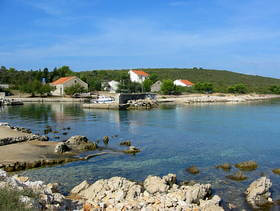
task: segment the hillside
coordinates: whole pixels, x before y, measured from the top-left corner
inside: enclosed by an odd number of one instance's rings
[[[218,70],[196,69],[197,68],[192,69],[164,68],[158,69],[141,69],[150,74],[156,73],[159,79],[160,80],[169,79],[173,80],[180,79],[186,79],[191,81],[195,83],[198,82],[207,82],[212,83],[217,91],[225,92],[228,86],[240,83],[247,84],[249,91],[259,92],[264,93],[268,92],[269,87],[275,85],[280,86],[280,79],[258,76],[242,74],[223,70]],[[96,71],[91,71],[81,72],[77,74],[81,77],[89,77],[94,76],[103,80],[118,80],[121,73],[125,73],[129,70],[100,70]]]
[[[172,79],[170,80],[181,79],[186,79],[194,82],[192,83],[203,82],[213,83],[215,92],[226,92],[228,87],[240,83],[247,85],[249,92],[266,93],[271,93],[269,88],[274,85],[280,87],[280,79],[258,76],[242,74],[223,70],[219,70],[199,69],[195,68],[189,69],[169,68],[154,69],[141,69],[144,71],[151,74],[156,74],[159,80]],[[48,69],[31,71],[18,71],[13,68],[7,69],[3,67],[0,68],[0,83],[6,83],[14,85],[16,89],[27,82],[37,80],[39,81],[45,78],[47,82],[51,82],[61,77],[75,75],[79,77],[89,84],[90,90],[96,90],[100,89],[100,82],[114,80],[118,81],[126,75],[127,75],[128,70],[97,70],[74,72],[67,66],[63,66],[59,68],[56,68],[52,71],[48,71]]]

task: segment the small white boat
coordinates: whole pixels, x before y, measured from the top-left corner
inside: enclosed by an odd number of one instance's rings
[[[99,96],[97,99],[91,100],[91,103],[96,103],[100,104],[111,103],[115,102],[115,99],[113,97]]]

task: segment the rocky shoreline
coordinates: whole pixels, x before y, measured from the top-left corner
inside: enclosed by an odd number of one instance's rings
[[[121,150],[117,150],[107,149],[106,152],[102,152],[104,147],[99,147],[96,142],[90,141],[84,136],[72,136],[67,140],[60,142],[55,142],[49,141],[49,137],[32,134],[31,130],[24,128],[11,126],[7,123],[0,123],[0,132],[4,133],[0,137],[0,168],[3,168],[5,171],[10,172],[20,171],[28,169],[50,166],[72,162],[79,161],[85,161],[94,157],[106,154],[117,154],[121,153],[128,154],[135,154],[141,151],[134,146],[131,146],[131,141],[128,146],[126,142],[127,149]],[[104,145],[108,145],[110,137],[104,135],[103,139]],[[97,153],[87,154],[81,157],[81,153],[98,150],[100,150]],[[47,130],[50,130],[49,125]]]
[[[225,94],[191,94],[187,95],[169,96],[164,95],[160,95],[157,99],[158,103],[165,103],[180,104],[178,105],[185,104],[206,103],[240,103],[256,101],[267,100],[271,99],[280,98],[280,95],[276,95],[268,94],[270,95],[262,94],[245,94],[241,95]]]
[[[175,174],[169,174],[162,177],[149,175],[143,182],[131,181],[122,177],[113,177],[109,179],[101,179],[91,184],[86,181],[84,181],[72,189],[69,195],[64,195],[59,192],[59,184],[55,183],[46,184],[42,181],[32,181],[27,177],[23,177],[16,175],[10,176],[4,171],[0,169],[0,191],[10,189],[19,191],[28,190],[33,192],[33,196],[22,194],[18,200],[24,207],[34,210],[73,210],[94,211],[133,210],[176,210],[180,211],[184,210],[219,211],[238,208],[230,204],[225,207],[221,205],[222,200],[219,196],[214,194],[215,190],[212,191],[211,184],[204,184],[196,183],[192,184],[180,183],[178,182]],[[261,177],[252,182],[244,192],[245,199],[252,209],[260,209],[271,207],[276,203],[272,200],[270,190],[272,183],[268,177]]]

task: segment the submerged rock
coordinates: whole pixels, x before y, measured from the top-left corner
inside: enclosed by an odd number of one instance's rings
[[[120,145],[125,146],[131,146],[131,141],[127,140],[127,141],[120,142]]]
[[[277,169],[273,169],[272,171],[275,175],[276,174],[280,175],[280,168],[275,168]]]
[[[245,192],[247,201],[252,207],[256,209],[261,207],[266,206],[272,203],[271,194],[269,191],[272,185],[271,180],[266,177],[261,177],[250,184],[250,185]]]
[[[222,169],[226,171],[229,171],[231,168],[232,167],[231,164],[227,163],[223,163],[225,164],[222,164],[215,167],[218,168]]]
[[[106,144],[106,146],[109,142],[109,136],[104,136],[103,139],[104,144]]]
[[[226,178],[237,181],[242,181],[247,179],[247,177],[241,172],[239,171],[231,175],[227,175]]]
[[[191,174],[199,174],[200,173],[199,169],[195,166],[192,166],[190,167],[185,170]]]
[[[235,165],[235,167],[241,169],[239,170],[252,171],[258,168],[258,164],[254,161],[247,161],[245,162],[241,162]]]
[[[130,146],[128,150],[125,150],[122,152],[126,153],[131,154],[135,154],[141,151],[139,150],[141,149],[139,149],[134,146]]]

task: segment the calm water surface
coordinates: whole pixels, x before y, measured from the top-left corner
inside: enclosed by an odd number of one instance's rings
[[[33,178],[51,182],[58,182],[62,184],[63,191],[67,192],[74,186],[85,180],[92,182],[101,178],[109,178],[113,176],[122,176],[135,180],[142,180],[150,174],[162,176],[168,173],[176,173],[179,180],[192,180],[212,183],[215,192],[223,198],[225,204],[230,201],[241,207],[246,207],[243,198],[243,193],[247,185],[262,174],[269,176],[273,183],[273,199],[280,199],[280,176],[274,175],[270,170],[280,167],[280,99],[259,103],[237,104],[206,104],[182,106],[168,106],[149,111],[124,111],[90,110],[81,108],[80,104],[53,103],[49,104],[26,104],[20,107],[8,107],[0,108],[0,121],[8,122],[13,125],[31,128],[33,132],[42,134],[45,127],[49,125],[61,133],[48,135],[53,139],[55,135],[60,137],[61,141],[73,135],[85,135],[91,140],[101,139],[105,135],[109,136],[118,135],[118,137],[110,140],[109,147],[125,149],[119,146],[119,141],[131,140],[133,145],[141,149],[141,153],[134,156],[126,155],[106,155],[83,162],[72,163],[61,166],[31,170],[21,173]],[[256,160],[260,166],[256,171],[244,173],[250,178],[243,182],[236,182],[226,179],[225,176],[238,170],[232,169],[230,173],[215,169],[214,166],[226,162],[235,163],[249,160]],[[190,175],[184,170],[191,165],[195,165],[201,169],[200,175]],[[64,127],[71,127],[67,136],[61,134]]]

